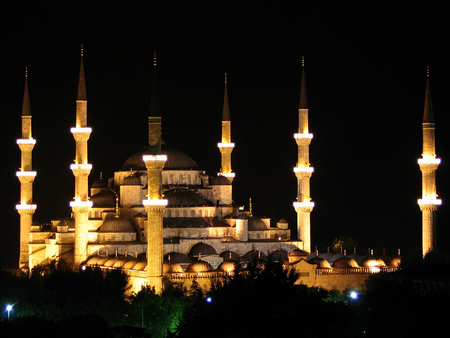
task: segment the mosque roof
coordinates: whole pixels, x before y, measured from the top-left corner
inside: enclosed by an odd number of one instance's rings
[[[228,260],[223,262],[218,266],[217,271],[226,272],[233,272],[238,269],[239,265],[237,262]]]
[[[184,271],[180,264],[173,262],[164,262],[163,265],[163,273],[183,273]]]
[[[240,256],[236,252],[230,251],[229,250],[221,253],[220,256],[221,257],[225,260],[223,261],[234,261],[239,262],[240,260]]]
[[[190,249],[190,250],[188,255],[191,259],[199,257],[199,255],[205,256],[208,255],[217,255],[217,251],[211,245],[201,242],[196,244]]]
[[[223,176],[219,175],[219,176],[212,177],[209,182],[210,185],[231,185],[231,183],[229,179]]]
[[[347,256],[344,256],[339,258],[332,263],[332,267],[335,268],[355,268],[359,267],[358,263],[353,259]]]
[[[141,185],[141,181],[140,180],[135,174],[132,174],[124,178],[122,185]]]
[[[250,217],[248,220],[248,229],[249,231],[268,230],[268,226],[267,225],[261,218],[257,217]]]
[[[312,258],[306,261],[308,262],[308,263],[317,265],[320,268],[331,268],[331,266],[329,262],[327,260],[317,256]]]
[[[186,268],[186,272],[204,272],[213,271],[214,269],[210,264],[204,261],[197,261],[192,263]]]
[[[168,190],[164,192],[164,198],[168,200],[168,207],[186,207],[207,206],[213,206],[215,205],[200,194],[200,193],[189,190],[184,190],[179,189],[175,190]]]
[[[198,170],[199,168],[197,164],[190,156],[183,152],[167,146],[163,144],[161,147],[161,152],[167,156],[167,160],[164,167],[165,170]],[[133,170],[147,170],[145,164],[143,160],[143,156],[149,154],[148,149],[144,147],[131,155],[124,163],[121,168],[122,171]]]
[[[107,189],[100,192],[90,197],[90,201],[93,202],[93,207],[108,208],[114,208],[116,204],[116,194],[111,190]]]
[[[192,263],[192,260],[186,255],[182,253],[176,252],[171,252],[164,255],[164,261],[169,262],[177,263],[179,264],[186,263],[188,264]]]
[[[165,217],[163,220],[163,224],[164,228],[195,228],[216,227],[230,227],[230,225],[220,220],[216,217]]]
[[[135,233],[136,232],[133,226],[129,220],[122,216],[117,217],[114,215],[108,215],[103,222],[101,226],[98,231],[101,232],[131,232]]]

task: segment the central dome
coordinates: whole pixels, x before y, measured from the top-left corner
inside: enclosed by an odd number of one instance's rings
[[[161,153],[167,155],[167,160],[164,167],[165,170],[199,170],[197,163],[188,155],[181,151],[172,148],[165,145],[162,145]],[[121,171],[138,170],[147,170],[145,164],[143,160],[143,156],[149,154],[148,149],[145,147],[131,155],[125,162],[121,168]]]

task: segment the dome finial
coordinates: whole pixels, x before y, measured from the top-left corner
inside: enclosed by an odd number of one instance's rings
[[[427,66],[427,78],[429,78],[430,72],[430,68],[428,64]]]
[[[156,68],[157,64],[157,54],[158,53],[154,52],[154,59],[153,57],[154,61],[154,65]]]
[[[306,66],[305,65],[304,56],[302,56],[302,67]]]
[[[224,76],[225,74],[224,80],[225,78],[225,84],[227,84],[227,74],[225,71]]]
[[[83,57],[84,51],[84,47],[82,42],[81,44],[81,57]]]
[[[252,199],[250,196],[249,201],[249,216],[252,217],[253,217],[252,210]]]
[[[29,67],[25,66],[25,77],[27,80],[28,76],[28,68]]]
[[[115,212],[115,217],[118,218],[119,216],[119,198],[120,197],[116,196]]]

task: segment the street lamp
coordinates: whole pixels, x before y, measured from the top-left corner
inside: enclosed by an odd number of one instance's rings
[[[10,313],[13,307],[14,306],[9,304],[7,305],[6,306],[6,310],[8,314],[8,322],[10,318]]]

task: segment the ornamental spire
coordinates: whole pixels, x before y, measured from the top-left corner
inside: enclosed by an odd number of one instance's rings
[[[423,123],[434,123],[434,117],[432,104],[431,93],[429,75],[429,66],[427,66],[427,79],[426,86],[425,103],[424,108]]]
[[[227,73],[225,73],[225,77],[224,96],[223,111],[223,115],[222,120],[225,121],[230,121],[230,113],[228,96],[227,83]]]
[[[78,87],[77,100],[87,100],[86,89],[85,81],[84,64],[83,57],[84,51],[83,44],[81,44],[81,52],[80,71],[79,76]]]
[[[150,116],[156,117],[155,116],[161,117],[161,111],[159,94],[159,90],[157,78],[157,55],[155,51],[153,61],[154,71],[152,85],[150,101],[150,112],[149,116]]]
[[[22,115],[25,116],[31,116],[31,110],[29,94],[28,83],[28,69],[29,68],[25,67],[25,84],[23,102],[22,111]]]
[[[303,57],[302,55],[302,72],[301,83],[300,94],[299,109],[308,109],[307,101],[306,88],[305,69],[304,55]]]

